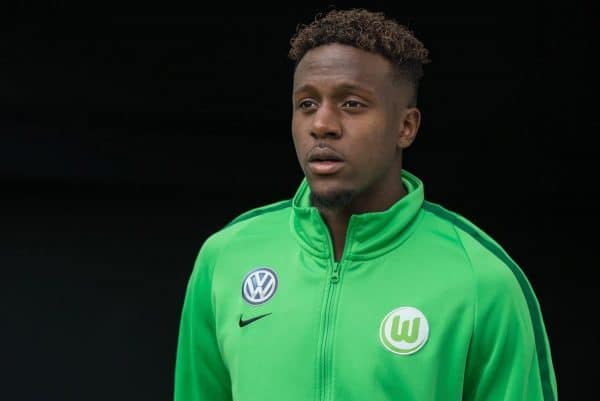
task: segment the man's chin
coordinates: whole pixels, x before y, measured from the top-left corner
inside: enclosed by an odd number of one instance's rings
[[[317,192],[310,191],[310,201],[311,205],[319,209],[333,210],[342,209],[349,205],[352,200],[354,196],[353,191],[347,190],[336,190],[338,191],[321,192],[317,191]]]

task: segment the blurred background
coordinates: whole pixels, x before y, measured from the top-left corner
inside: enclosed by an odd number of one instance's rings
[[[206,237],[245,210],[291,197],[302,177],[293,148],[290,131],[292,64],[287,58],[290,39],[298,24],[309,23],[317,12],[366,5],[355,2],[316,2],[290,6],[222,5],[179,7],[162,3],[75,5],[53,0],[41,8],[22,1],[2,15],[0,45],[0,249],[3,362],[3,400],[171,400],[174,362],[180,310],[186,285],[196,253]],[[597,307],[597,283],[591,278],[597,242],[595,221],[597,147],[591,144],[599,129],[592,45],[598,36],[591,2],[553,4],[524,2],[438,5],[370,2],[368,6],[404,23],[429,47],[432,63],[426,66],[419,99],[423,120],[417,140],[405,154],[405,168],[424,180],[426,197],[471,219],[503,245],[524,270],[538,296],[548,331],[562,400],[577,400],[591,392],[598,374],[585,368],[598,354],[598,333],[592,329]]]

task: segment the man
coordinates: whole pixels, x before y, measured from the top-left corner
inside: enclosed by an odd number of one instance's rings
[[[429,60],[427,48],[404,27],[378,13],[363,10],[333,11],[300,28],[291,42],[290,57],[296,62],[292,98],[293,109],[292,134],[297,156],[305,177],[292,199],[246,212],[206,240],[200,251],[188,284],[182,315],[176,363],[175,400],[297,401],[332,400],[389,401],[512,400],[549,401],[557,399],[556,383],[545,327],[535,294],[520,268],[490,236],[456,213],[424,200],[423,182],[402,168],[402,151],[411,145],[419,128],[421,116],[417,104],[418,83]]]

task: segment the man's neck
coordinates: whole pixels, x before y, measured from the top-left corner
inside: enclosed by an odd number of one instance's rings
[[[321,214],[329,230],[332,241],[335,261],[339,261],[340,260],[344,249],[345,241],[350,215],[346,210],[321,210]]]

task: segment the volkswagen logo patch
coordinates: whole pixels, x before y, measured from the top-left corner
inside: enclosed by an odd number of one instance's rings
[[[242,298],[248,303],[252,305],[259,305],[264,303],[271,299],[277,290],[278,280],[276,273],[268,267],[259,267],[249,272],[243,280],[242,289]]]

